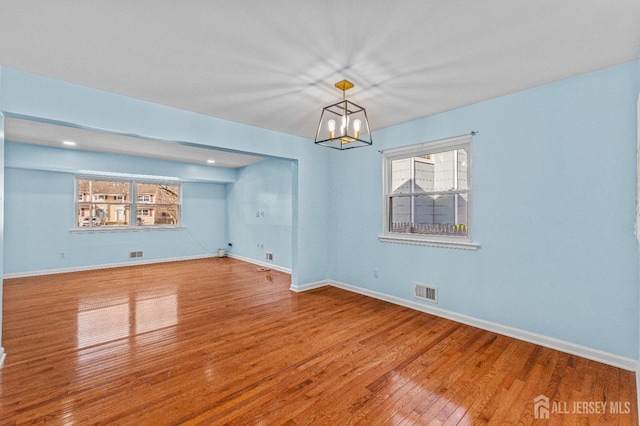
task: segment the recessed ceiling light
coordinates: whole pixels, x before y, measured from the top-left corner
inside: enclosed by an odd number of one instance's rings
[[[75,146],[76,144],[75,142],[71,141],[62,141],[63,145],[70,146]]]
[[[206,161],[208,162],[207,163],[211,164],[215,163],[215,160],[210,159]]]

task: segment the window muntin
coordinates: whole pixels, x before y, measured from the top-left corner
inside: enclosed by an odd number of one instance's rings
[[[173,183],[147,182],[139,182],[135,180],[97,179],[76,177],[76,187],[78,194],[76,206],[76,227],[82,229],[100,227],[100,229],[146,226],[163,227],[174,227],[180,225],[181,197],[181,185]],[[137,213],[132,221],[131,215],[132,211]]]
[[[384,181],[384,234],[380,239],[387,241],[403,239],[418,243],[438,242],[438,246],[448,242],[461,243],[471,243],[470,209],[471,203],[471,136],[469,135],[389,150],[383,153]]]

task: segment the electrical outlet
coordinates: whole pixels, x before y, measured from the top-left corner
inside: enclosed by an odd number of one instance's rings
[[[265,255],[266,260],[273,261],[273,253],[271,252],[266,252]]]

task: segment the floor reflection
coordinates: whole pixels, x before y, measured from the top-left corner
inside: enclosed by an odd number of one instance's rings
[[[135,306],[135,332],[138,334],[178,324],[177,295],[174,293],[169,295],[141,300],[136,301]]]
[[[78,348],[83,348],[94,345],[127,337],[130,329],[130,307],[128,301],[111,306],[99,307],[87,310],[80,306],[77,316],[77,344]],[[111,300],[108,302],[112,303],[115,301]]]
[[[166,288],[147,292],[134,293],[128,296],[116,297],[112,295],[101,298],[96,296],[79,301],[77,317],[77,345],[79,349],[116,340],[125,338],[178,324],[178,299],[174,288]]]

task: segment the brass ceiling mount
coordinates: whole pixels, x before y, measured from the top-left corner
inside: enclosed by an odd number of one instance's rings
[[[345,79],[336,83],[335,82],[335,87],[339,89],[340,90],[345,91],[350,89],[354,87],[354,84],[351,82]]]

